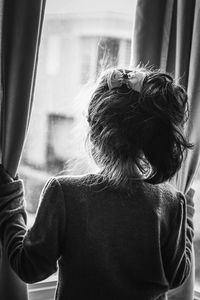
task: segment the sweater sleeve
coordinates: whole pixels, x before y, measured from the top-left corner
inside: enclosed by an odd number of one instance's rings
[[[170,289],[175,288],[181,285],[186,279],[190,273],[192,262],[192,241],[194,233],[193,225],[194,205],[192,198],[194,196],[190,193],[185,197],[179,192],[179,204],[176,213],[176,215],[171,225],[172,229],[168,239],[166,243],[162,250],[163,256],[164,268],[167,280],[168,280]]]
[[[22,181],[18,180],[1,186],[0,193],[0,232],[4,250],[8,257],[10,264],[13,269],[24,282],[31,283],[45,279],[57,270],[57,261],[61,254],[65,228],[65,211],[62,189],[56,178],[52,178],[46,184],[41,194],[39,209],[38,209],[33,227],[29,230],[26,229],[26,213],[24,205],[24,190]]]

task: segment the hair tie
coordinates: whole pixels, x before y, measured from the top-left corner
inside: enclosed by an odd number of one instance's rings
[[[107,83],[110,91],[111,90],[114,88],[118,88],[122,86],[124,84],[130,89],[140,92],[143,85],[143,82],[146,75],[144,72],[137,70],[129,72],[121,71],[118,68],[117,70],[113,70],[110,74],[107,79]]]

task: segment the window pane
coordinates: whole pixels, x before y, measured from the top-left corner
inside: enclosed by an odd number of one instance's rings
[[[96,0],[75,0],[71,1],[59,0],[48,0],[47,3],[40,50],[34,102],[29,132],[23,154],[20,172],[25,182],[27,202],[27,209],[30,213],[29,224],[35,219],[30,214],[35,214],[39,199],[39,195],[44,184],[49,177],[59,173],[72,174],[81,174],[92,170],[96,167],[90,160],[84,143],[86,135],[86,121],[85,110],[89,91],[88,82],[92,83],[100,72],[108,66],[129,65],[131,52],[131,42],[134,14],[136,1],[127,0],[123,3],[115,0],[100,2]]]
[[[42,36],[33,109],[28,137],[26,143],[19,172],[25,183],[29,227],[33,222],[41,190],[48,178],[59,173],[82,174],[95,168],[93,162],[89,160],[84,144],[86,134],[85,109],[88,98],[89,89],[87,83],[94,81],[99,73],[107,66],[129,65],[131,54],[131,40],[133,28],[136,0],[126,0],[122,1],[116,0],[102,1],[92,0],[48,0],[46,6],[46,13]],[[197,263],[200,259],[200,174],[194,182],[196,207],[195,224],[195,238],[194,243]],[[196,278],[198,283],[200,282],[200,264],[196,263]]]

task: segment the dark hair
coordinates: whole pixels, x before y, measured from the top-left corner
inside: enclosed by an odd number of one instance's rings
[[[88,110],[89,136],[91,143],[91,152],[97,164],[100,164],[102,168],[102,174],[112,183],[118,186],[127,184],[132,179],[137,178],[137,169],[145,181],[154,184],[160,183],[165,181],[171,179],[180,168],[184,157],[184,152],[192,147],[183,132],[184,125],[188,117],[188,98],[185,89],[180,85],[175,83],[174,79],[168,74],[158,71],[143,69],[145,73],[145,78],[140,92],[131,89],[124,84],[117,88],[109,89],[108,84],[108,79],[113,70],[109,69],[100,78],[91,99]],[[127,74],[133,70],[124,70]]]

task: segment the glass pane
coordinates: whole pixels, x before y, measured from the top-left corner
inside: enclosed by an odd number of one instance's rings
[[[93,170],[94,164],[90,159],[84,144],[87,133],[87,127],[85,113],[90,87],[100,72],[106,67],[120,65],[129,65],[131,52],[131,41],[136,1],[127,0],[123,3],[117,0],[106,1],[88,0],[83,1],[79,0],[68,1],[62,0],[47,0],[46,11],[39,56],[39,60],[33,109],[30,125],[20,168],[20,175],[24,179],[26,192],[27,208],[29,215],[29,226],[33,223],[36,210],[38,205],[40,192],[48,178],[57,174],[81,174]]]

